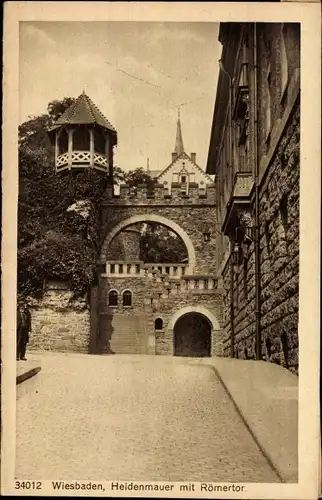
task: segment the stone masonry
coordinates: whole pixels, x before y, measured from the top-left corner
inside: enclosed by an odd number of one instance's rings
[[[86,298],[71,301],[72,297],[72,292],[67,289],[47,289],[40,300],[35,302],[31,308],[32,320],[32,329],[28,348],[32,350],[49,350],[62,352],[71,351],[82,353],[86,353],[89,351],[90,331],[90,316],[89,307]]]
[[[102,206],[102,246],[100,263],[101,273],[99,286],[98,315],[100,319],[97,336],[98,349],[104,352],[109,340],[113,349],[114,338],[123,334],[130,352],[173,355],[173,319],[178,311],[201,314],[208,318],[212,339],[212,354],[221,352],[221,335],[222,293],[216,278],[216,262],[208,256],[215,254],[215,232],[216,224],[214,216],[215,196],[215,185],[208,185],[206,189],[200,190],[197,184],[190,183],[188,193],[183,194],[180,185],[173,183],[171,187],[171,196],[161,183],[155,186],[153,193],[149,192],[146,186],[138,186],[134,192],[126,185],[121,187],[119,196],[114,196],[111,189],[107,190]],[[146,221],[153,221],[162,224],[175,231],[184,241],[187,247],[188,259],[187,264],[145,264],[139,261],[134,249],[135,243],[138,244],[136,225]],[[122,296],[125,291],[131,292],[132,298],[131,306],[122,305]],[[118,304],[113,306],[109,306],[109,295],[110,291],[118,293]],[[162,329],[155,329],[155,321],[158,317],[162,322]],[[117,248],[124,249],[117,260],[110,258],[116,256]],[[117,273],[105,272],[112,266],[117,266]],[[140,327],[131,333],[134,322]],[[177,271],[185,274],[177,276],[171,274]],[[124,257],[124,252],[127,247],[128,253]],[[125,318],[132,318],[132,323]],[[117,344],[120,350],[123,346]]]
[[[260,209],[261,287],[261,319],[262,339],[264,359],[289,367],[296,372],[298,367],[298,312],[299,260],[299,146],[300,135],[299,124],[299,105],[291,117],[268,172],[267,180],[260,193]],[[254,244],[250,244],[248,262],[239,268],[234,280],[235,340],[235,354],[240,358],[250,358],[254,356],[254,345],[255,319],[253,314],[255,293]],[[225,344],[225,352],[229,356],[230,345],[229,324],[230,284],[230,266],[227,264],[223,274],[225,283],[224,306],[225,330],[227,334]]]
[[[146,186],[139,186],[136,193],[132,193],[127,185],[121,186],[120,196],[113,196],[111,187],[107,192],[103,201],[102,212],[101,235],[102,241],[101,261],[104,265],[108,248],[105,239],[111,229],[121,222],[134,217],[139,217],[141,221],[145,222],[145,216],[156,216],[155,220],[158,222],[158,215],[173,222],[185,232],[190,240],[193,247],[196,258],[194,273],[198,275],[207,274],[216,274],[216,260],[208,257],[215,254],[216,244],[215,232],[216,228],[216,221],[214,216],[215,198],[215,185],[208,185],[206,192],[199,190],[198,184],[190,184],[188,194],[182,194],[179,184],[173,184],[170,196],[162,185],[156,185],[154,194],[149,194]],[[210,241],[204,241],[204,232],[210,232]]]

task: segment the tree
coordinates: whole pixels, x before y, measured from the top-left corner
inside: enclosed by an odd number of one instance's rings
[[[130,172],[124,172],[123,177],[124,182],[131,187],[136,187],[140,185],[140,184],[144,184],[147,185],[148,189],[153,187],[155,184],[155,180],[146,172],[141,168],[137,168],[137,169],[129,171]]]
[[[43,289],[43,282],[46,277],[54,277],[68,280],[76,295],[84,292],[95,275],[98,246],[100,200],[108,182],[106,178],[96,171],[72,172],[62,175],[56,175],[54,167],[54,154],[45,130],[53,124],[53,117],[57,118],[75,99],[65,97],[63,101],[52,101],[48,106],[50,114],[33,117],[19,127],[19,189],[18,212],[18,290],[23,294],[35,294]],[[74,204],[86,200],[90,205],[89,216],[85,218],[83,213],[77,210],[67,210]]]
[[[47,107],[48,114],[53,123],[54,122],[57,121],[62,114],[77,100],[75,98],[67,97],[66,97],[62,100],[54,100],[50,102],[49,103]]]
[[[140,245],[140,259],[145,262],[156,263],[178,263],[187,258],[187,251],[184,243],[178,235],[166,227],[154,222],[150,222],[146,224],[142,234]]]

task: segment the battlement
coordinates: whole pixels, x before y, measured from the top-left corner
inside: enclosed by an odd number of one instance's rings
[[[126,184],[120,185],[119,194],[115,194],[112,187],[108,187],[105,193],[103,204],[111,205],[126,204],[133,204],[137,205],[144,204],[177,205],[193,204],[202,205],[215,205],[215,184],[205,184],[189,183],[185,184],[175,183],[168,184],[155,184],[153,187],[146,184],[142,184],[132,187]]]

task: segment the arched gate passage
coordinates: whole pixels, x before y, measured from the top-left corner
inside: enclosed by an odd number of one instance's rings
[[[194,312],[190,312],[178,319],[174,327],[173,334],[173,340],[174,356],[203,357],[211,357],[211,338],[212,336],[211,331],[212,329],[209,320],[204,316],[199,313]]]
[[[178,310],[170,319],[168,326],[169,335],[172,334],[173,342],[173,356],[204,357],[210,357],[213,353],[216,346],[216,335],[220,330],[220,325],[214,313],[206,307],[197,305],[199,306],[186,306]]]

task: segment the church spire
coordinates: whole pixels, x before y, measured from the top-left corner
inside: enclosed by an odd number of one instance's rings
[[[178,112],[177,129],[176,138],[174,154],[175,152],[176,156],[178,156],[182,154],[184,150],[183,143],[181,127],[180,112],[180,107],[178,107]]]

